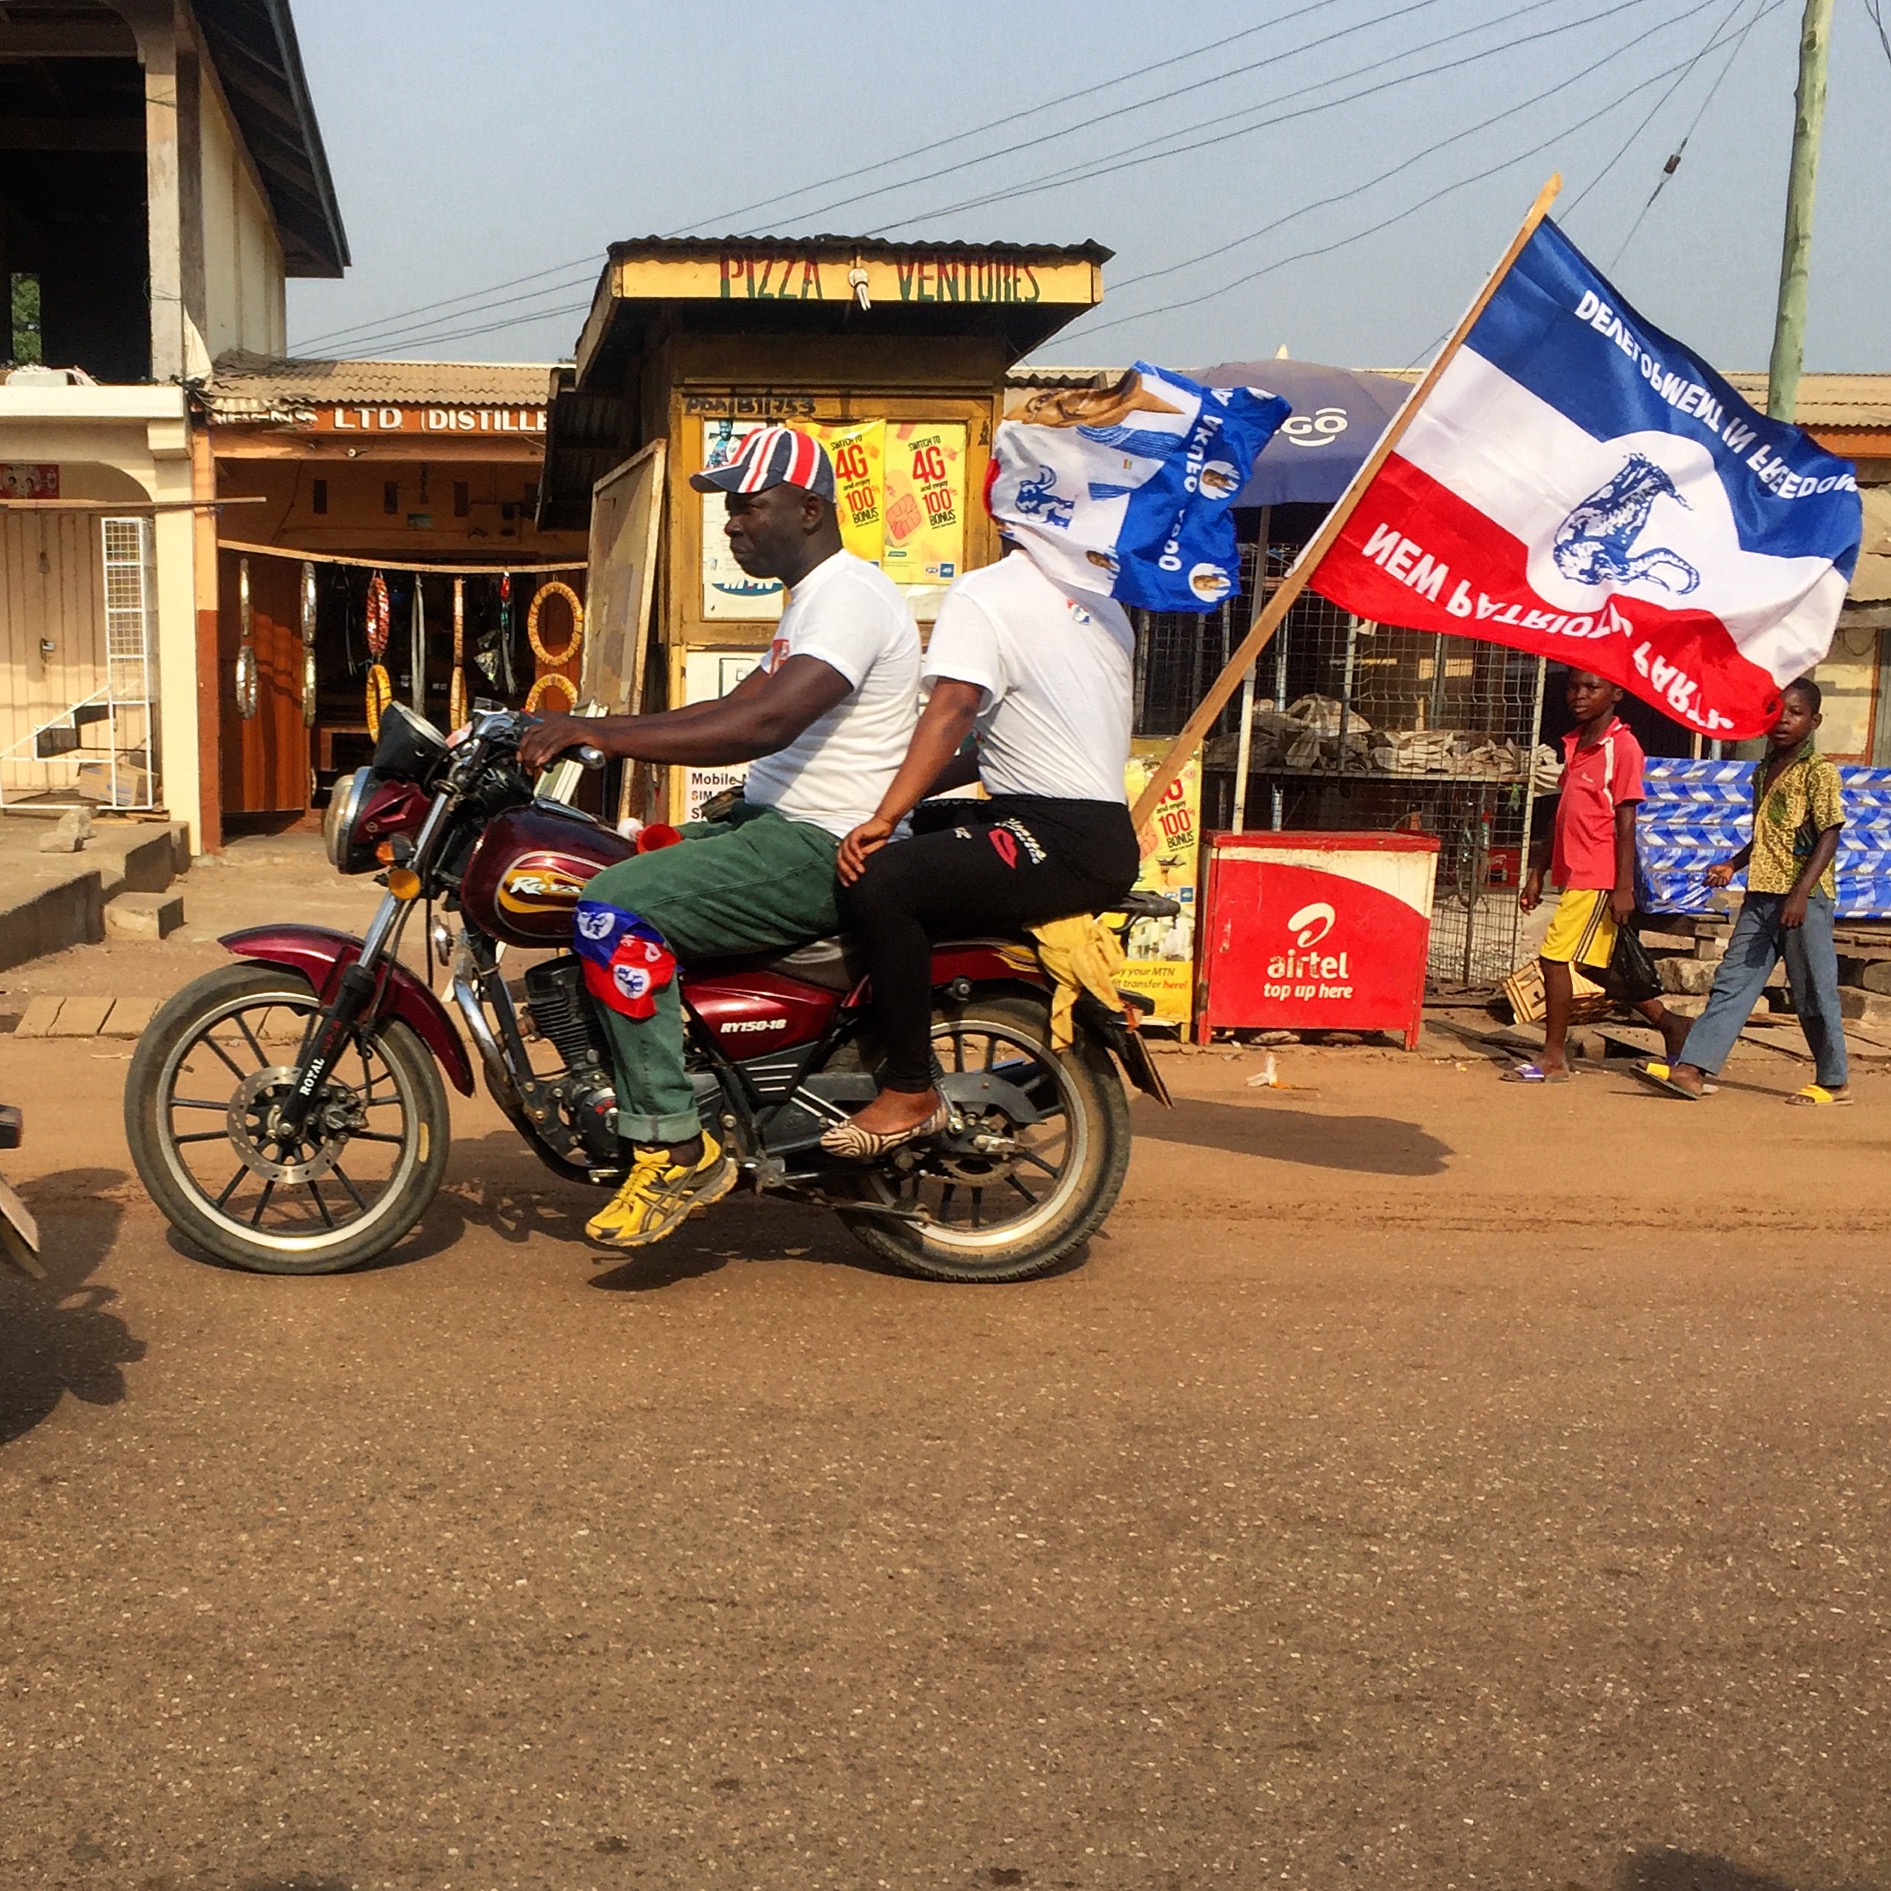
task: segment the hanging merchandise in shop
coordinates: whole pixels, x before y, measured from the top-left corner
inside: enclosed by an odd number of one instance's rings
[[[414,581],[410,621],[410,697],[414,711],[424,717],[426,711],[425,692],[426,665],[424,581],[417,575]]]
[[[457,730],[465,726],[469,720],[465,673],[465,607],[464,578],[456,576],[453,581],[453,624],[452,669],[449,685],[448,712],[449,730]]]
[[[574,588],[557,580],[538,587],[531,601],[526,622],[528,643],[537,662],[545,667],[533,683],[525,704],[526,713],[537,712],[549,692],[556,691],[564,696],[564,710],[576,708],[579,689],[558,667],[577,660],[583,638],[583,606]],[[547,647],[540,634],[540,618],[545,603],[553,598],[562,599],[570,614],[570,635],[563,647],[555,652]]]
[[[316,567],[311,562],[303,561],[299,591],[299,637],[302,651],[300,688],[302,719],[305,727],[314,727],[318,706],[318,679],[315,652],[319,607]]]
[[[370,577],[365,610],[365,639],[370,661],[366,684],[366,713],[368,732],[371,738],[378,739],[381,714],[393,698],[392,682],[383,662],[390,634],[390,609],[387,585],[382,573],[377,569]]]
[[[239,559],[238,594],[239,606],[240,646],[236,661],[234,689],[238,715],[245,720],[254,719],[259,708],[259,684],[255,650],[249,560]]]

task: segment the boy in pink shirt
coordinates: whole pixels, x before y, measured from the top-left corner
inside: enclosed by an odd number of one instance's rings
[[[1635,815],[1642,796],[1643,751],[1632,732],[1615,714],[1623,689],[1592,673],[1571,672],[1565,697],[1578,726],[1564,737],[1565,765],[1552,833],[1538,848],[1519,896],[1523,911],[1532,911],[1541,899],[1546,865],[1561,893],[1539,956],[1545,992],[1545,1047],[1539,1060],[1517,1066],[1503,1080],[1526,1083],[1561,1082],[1570,1078],[1565,1046],[1573,991],[1571,965],[1580,964],[1599,980],[1611,957],[1618,929],[1635,911]],[[1657,998],[1635,1008],[1662,1032],[1671,1057],[1686,1037],[1687,1021],[1670,1015]]]

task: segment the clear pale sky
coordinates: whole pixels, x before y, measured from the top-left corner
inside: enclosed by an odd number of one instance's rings
[[[297,352],[537,361],[569,356],[608,242],[653,233],[882,233],[904,240],[1100,241],[1115,250],[1104,307],[1040,353],[1045,361],[1187,365],[1273,355],[1391,367],[1425,356],[1468,301],[1548,172],[1565,174],[1558,220],[1640,311],[1726,369],[1765,367],[1773,317],[1802,0],[1284,0],[1156,8],[1144,0],[964,0],[958,7],[732,6],[639,0],[299,0],[297,27],[355,261],[343,281],[290,284],[289,334]],[[1891,60],[1863,0],[1838,0],[1812,265],[1807,367],[1891,371],[1891,248],[1884,199],[1891,168]],[[966,201],[1159,145],[1219,143],[987,205]],[[1618,262],[1613,259],[1731,54],[1734,58],[1669,180]],[[403,312],[558,266],[546,280],[491,290],[503,306]],[[1156,71],[1155,64],[1250,27],[1263,29]],[[1349,103],[1308,111],[1385,80],[1403,81]],[[1425,77],[1406,76],[1489,50],[1491,56]],[[1359,235],[1323,257],[1290,258]]]

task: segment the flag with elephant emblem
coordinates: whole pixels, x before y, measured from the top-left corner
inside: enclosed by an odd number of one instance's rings
[[[1854,468],[1793,426],[1757,413],[1707,363],[1639,316],[1551,221],[1537,227],[1367,487],[1310,582],[1337,605],[1376,622],[1498,641],[1607,677],[1708,738],[1739,739],[1763,733],[1775,718],[1780,687],[1813,669],[1827,653],[1861,542],[1861,505]]]

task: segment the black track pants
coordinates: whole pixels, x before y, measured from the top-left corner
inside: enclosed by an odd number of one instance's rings
[[[886,1054],[884,1087],[920,1093],[932,1084],[930,1041],[932,941],[949,937],[1015,933],[1052,919],[1107,910],[1134,885],[1139,853],[1127,808],[1120,803],[996,796],[988,801],[930,803],[914,813],[915,837],[890,844],[871,858],[859,883],[843,892],[841,916],[866,951],[877,1025]]]

